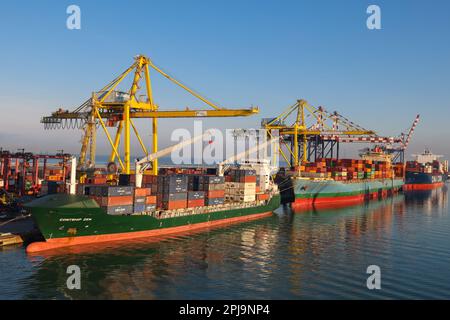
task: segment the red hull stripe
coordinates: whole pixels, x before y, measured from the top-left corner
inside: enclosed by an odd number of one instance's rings
[[[363,194],[348,196],[341,196],[313,198],[297,198],[293,204],[292,202],[292,207],[297,208],[311,207],[330,208],[335,207],[339,207],[356,204],[363,202],[367,199],[375,199],[379,197],[385,197],[393,193],[397,193],[397,190],[386,190],[381,193],[381,195],[377,192],[372,193],[368,195]]]
[[[201,229],[247,221],[270,216],[273,212],[265,212],[256,214],[219,220],[200,223],[176,227],[143,231],[132,232],[111,234],[86,236],[59,238],[49,239],[43,242],[35,242],[28,245],[26,249],[27,253],[33,253],[70,246],[88,244],[122,240],[126,240],[147,237],[159,236]]]
[[[437,188],[444,186],[444,183],[442,182],[438,182],[440,183],[424,184],[406,184],[403,186],[404,190],[429,190]]]

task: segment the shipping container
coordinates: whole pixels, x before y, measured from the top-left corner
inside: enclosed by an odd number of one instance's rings
[[[203,191],[189,191],[187,196],[188,200],[192,200],[203,199],[205,196],[205,192]]]
[[[151,188],[135,188],[135,196],[138,197],[142,196],[143,197],[150,195],[151,195]]]
[[[156,196],[150,195],[152,196],[147,196],[146,199],[146,204],[156,204],[157,202],[157,196]]]
[[[225,190],[212,190],[214,191],[209,191],[205,193],[205,198],[223,198],[225,195]]]
[[[163,201],[184,200],[185,202],[187,199],[187,192],[177,192],[173,193],[165,193],[161,195]],[[159,194],[158,196],[160,196]]]
[[[99,191],[96,191],[97,195],[102,196],[118,196],[133,195],[134,191],[134,187],[130,186],[101,186],[95,189]]]
[[[111,196],[109,197],[95,197],[99,200],[96,201],[98,202],[100,206],[104,207],[109,206],[115,206],[132,205],[133,203],[133,197],[131,196]]]
[[[140,213],[146,211],[146,204],[144,203],[135,203],[133,207],[134,214],[135,213]]]
[[[133,212],[133,205],[127,205],[123,206],[116,206],[102,207],[106,210],[107,214],[113,215],[117,215],[132,214]]]
[[[139,204],[144,205],[146,202],[146,196],[141,196],[137,197],[134,197],[134,203],[135,205]]]
[[[166,210],[182,209],[187,207],[187,201],[185,200],[172,200],[170,201],[163,201],[162,204],[162,208]]]
[[[207,206],[216,205],[220,205],[224,204],[224,197],[220,198],[206,198],[205,201],[205,205]]]
[[[257,200],[261,201],[266,200],[267,200],[271,197],[270,196],[269,194],[257,194]]]
[[[187,201],[187,206],[188,208],[201,207],[205,205],[205,199],[201,198],[203,199],[192,199]]]
[[[223,184],[225,181],[223,176],[203,175],[205,176],[200,176],[200,182],[206,185],[207,184]]]

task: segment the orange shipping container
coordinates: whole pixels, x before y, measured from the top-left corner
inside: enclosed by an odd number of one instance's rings
[[[111,206],[128,205],[132,205],[133,203],[133,197],[131,196],[111,196],[109,197],[98,197],[98,201],[101,207],[102,206]]]
[[[196,207],[200,207],[204,206],[204,199],[196,199],[194,200],[188,200],[187,203],[187,207],[190,208]]]
[[[149,196],[151,193],[151,189],[149,188],[136,188],[135,191],[135,196],[138,197],[142,197]]]
[[[208,191],[206,194],[207,197],[210,198],[223,198],[225,195],[225,190],[211,190],[213,191]]]
[[[155,196],[147,196],[146,199],[146,204],[156,204],[157,202],[157,197]]]
[[[240,177],[240,182],[243,183],[249,183],[256,182],[256,176],[243,176],[245,177]]]
[[[180,209],[186,208],[187,204],[187,201],[185,200],[175,200],[171,201],[168,201],[163,203],[163,208],[167,210]]]
[[[257,199],[261,201],[264,200],[268,200],[269,198],[269,194],[258,194],[257,197]]]

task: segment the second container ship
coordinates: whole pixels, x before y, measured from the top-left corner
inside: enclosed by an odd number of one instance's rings
[[[383,153],[378,147],[374,149],[362,155],[362,159],[319,159],[316,161],[302,165],[289,177],[290,181],[281,188],[284,193],[291,193],[293,198],[292,203],[292,207],[333,207],[347,205],[361,202],[373,198],[384,197],[391,194],[397,193],[403,186],[404,164],[391,164],[391,160],[390,155]]]
[[[406,163],[405,190],[427,190],[442,187],[447,179],[448,175],[448,161],[440,161],[441,156],[433,154],[429,150],[425,150],[424,152],[418,155],[414,155],[415,159]]]

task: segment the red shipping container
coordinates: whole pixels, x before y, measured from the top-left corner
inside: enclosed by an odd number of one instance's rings
[[[98,197],[98,202],[100,206],[113,206],[128,205],[132,205],[133,203],[133,197],[131,196],[112,196],[108,197]]]
[[[180,209],[186,208],[187,204],[187,201],[185,200],[175,200],[171,201],[163,202],[163,208],[167,210]]]
[[[136,197],[140,197],[149,196],[151,193],[151,189],[147,188],[136,188],[135,191],[135,195]]]
[[[257,199],[260,200],[268,200],[269,198],[269,194],[257,194]]]
[[[243,176],[245,177],[240,177],[240,182],[243,183],[256,183],[256,176]]]
[[[155,196],[147,196],[146,199],[146,204],[156,204],[157,202],[157,197]]]
[[[206,197],[209,198],[223,198],[225,195],[225,190],[214,190],[206,192]]]
[[[204,199],[197,199],[195,200],[188,200],[187,203],[187,207],[190,208],[196,207],[200,207],[204,206]]]

